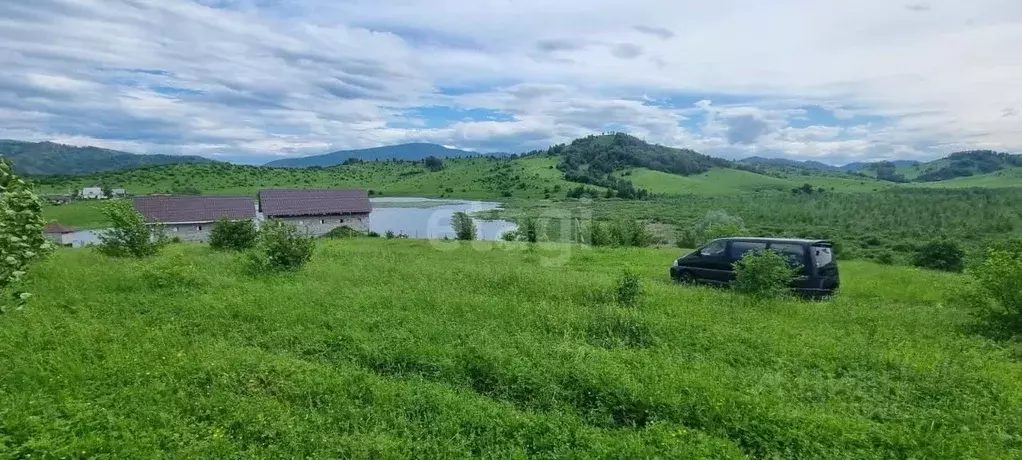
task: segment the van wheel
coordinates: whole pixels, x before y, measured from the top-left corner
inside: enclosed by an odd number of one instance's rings
[[[677,281],[682,284],[694,284],[696,281],[696,279],[692,272],[686,270],[679,273]]]

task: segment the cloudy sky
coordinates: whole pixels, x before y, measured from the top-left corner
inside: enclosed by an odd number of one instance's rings
[[[0,0],[0,138],[88,144],[142,153],[181,153],[254,163],[343,149],[422,141],[481,151],[525,151],[603,131],[625,131],[654,142],[732,158],[756,155],[811,159],[832,163],[889,158],[931,159],[971,147],[1022,152],[1022,0],[931,0],[907,3],[896,0],[624,0]]]

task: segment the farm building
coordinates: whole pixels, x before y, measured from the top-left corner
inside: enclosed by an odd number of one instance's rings
[[[77,230],[75,228],[55,222],[44,224],[43,233],[44,238],[60,246],[71,246],[73,243],[73,239],[74,235]]]
[[[143,215],[147,223],[164,225],[169,237],[178,237],[183,241],[208,242],[213,223],[221,219],[236,220],[255,220],[257,215],[256,203],[251,197],[231,196],[147,196],[134,198],[133,203],[136,210]]]
[[[267,219],[279,219],[293,223],[315,236],[321,236],[333,229],[344,226],[361,231],[367,231],[369,227],[369,218],[371,206],[366,190],[346,189],[268,189],[259,191],[262,215]]]
[[[99,199],[104,198],[104,194],[101,187],[84,187],[80,192],[80,197],[83,199]]]
[[[59,205],[67,204],[72,202],[72,197],[65,195],[50,195],[45,197],[50,204]]]

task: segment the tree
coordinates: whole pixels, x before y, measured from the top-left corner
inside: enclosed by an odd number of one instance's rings
[[[136,211],[129,202],[122,200],[114,200],[104,204],[102,211],[111,224],[109,229],[97,235],[101,242],[98,248],[100,252],[110,256],[119,257],[144,257],[157,254],[167,241],[161,227],[147,225],[142,215]]]
[[[913,265],[919,267],[952,272],[963,272],[965,265],[965,252],[957,242],[949,239],[936,239],[924,245],[918,250],[913,259]]]
[[[771,250],[760,250],[746,252],[741,259],[734,264],[735,278],[734,286],[737,291],[760,297],[779,297],[785,295],[789,292],[789,284],[797,269],[791,267],[783,256]]]
[[[242,220],[232,221],[225,219],[221,219],[215,223],[211,230],[210,241],[210,247],[214,249],[222,249],[240,251],[250,249],[254,247],[256,243],[258,235],[254,222],[250,220]]]
[[[276,219],[272,219],[265,222],[260,230],[256,249],[248,254],[255,271],[296,271],[300,269],[311,260],[315,245],[314,239],[306,233],[299,230],[296,225]]]
[[[0,296],[0,313],[10,294],[16,304],[23,302],[29,297],[29,293],[7,291],[22,280],[30,264],[46,255],[53,247],[41,236],[44,224],[42,217],[42,204],[29,185],[13,173],[11,164],[0,157]]]
[[[704,244],[715,239],[725,237],[739,236],[746,232],[743,220],[737,216],[733,216],[722,210],[708,211],[700,221],[695,226],[694,233],[698,240],[698,245]]]
[[[538,223],[534,217],[525,217],[520,222],[520,227],[518,231],[518,234],[523,241],[533,243],[537,242],[539,238]]]
[[[477,229],[475,223],[469,215],[463,212],[456,212],[451,219],[451,226],[454,230],[458,240],[475,240],[477,235]]]
[[[428,170],[433,171],[439,171],[444,169],[444,165],[442,161],[438,158],[434,156],[428,156],[424,161],[424,165]]]

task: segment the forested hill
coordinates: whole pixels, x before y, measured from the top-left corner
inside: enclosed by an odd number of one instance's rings
[[[647,143],[633,136],[622,133],[595,135],[577,139],[568,144],[555,145],[546,151],[548,155],[560,157],[558,168],[563,171],[566,179],[573,181],[600,185],[613,172],[624,169],[638,167],[680,175],[691,175],[705,172],[714,167],[729,167],[733,164],[726,160],[712,157],[687,149],[679,149]]]
[[[215,161],[209,159],[195,156],[157,155],[141,155],[94,147],[79,147],[47,142],[36,143],[8,140],[0,140],[0,155],[10,160],[18,173],[33,175],[75,175],[135,168],[145,166],[187,163],[210,163]]]
[[[476,156],[480,154],[474,152],[450,148],[441,145],[425,143],[408,143],[402,144],[355,150],[345,150],[319,155],[297,158],[291,158],[278,160],[267,163],[266,166],[279,167],[309,167],[318,166],[323,167],[341,165],[348,159],[371,160],[422,160],[428,157],[446,158]]]

